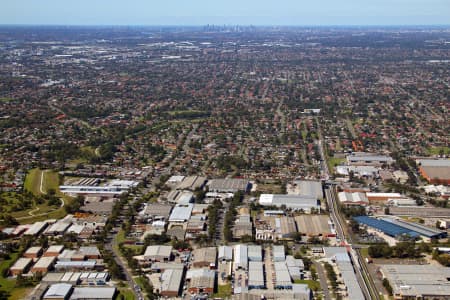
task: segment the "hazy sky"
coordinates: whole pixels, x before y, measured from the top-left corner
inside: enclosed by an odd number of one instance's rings
[[[207,24],[278,25],[413,25],[450,24],[450,0],[120,0],[0,0],[0,24],[7,24],[115,25],[203,25]]]

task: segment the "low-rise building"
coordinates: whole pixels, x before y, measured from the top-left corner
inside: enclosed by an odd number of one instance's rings
[[[42,299],[45,300],[68,300],[73,290],[73,288],[71,284],[63,283],[55,283],[57,284],[52,284],[49,288],[45,293]]]
[[[180,291],[181,289],[184,271],[183,269],[167,269],[162,273],[161,278],[161,285],[160,294],[165,297],[176,297],[180,295]]]
[[[28,272],[29,268],[30,267],[32,263],[32,259],[30,258],[25,258],[21,257],[23,258],[19,258],[10,269],[11,274],[14,276],[15,276]]]
[[[148,246],[144,254],[144,259],[150,261],[154,261],[161,262],[168,261],[171,259],[172,255],[172,251],[173,247],[171,246],[159,245],[156,245],[152,246]]]
[[[215,247],[208,247],[206,248],[200,248],[196,249],[192,252],[193,258],[193,266],[197,268],[207,267],[210,268],[215,268],[216,266],[217,248]]]
[[[56,257],[54,256],[49,256],[47,257],[41,257],[35,264],[32,268],[31,271],[33,273],[39,273],[43,274],[49,271],[54,265],[56,261]]]
[[[186,278],[189,282],[188,290],[190,294],[206,294],[211,295],[214,291],[215,281],[216,275],[214,270],[207,269],[203,268],[204,269],[192,269],[187,272]]]
[[[37,258],[41,256],[43,252],[43,251],[42,247],[36,246],[35,247],[31,247],[28,249],[26,251],[23,255],[23,257],[30,258]]]

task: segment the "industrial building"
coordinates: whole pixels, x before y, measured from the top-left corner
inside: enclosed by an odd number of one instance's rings
[[[287,267],[285,261],[274,261],[275,280],[275,284],[274,285],[275,289],[292,289],[292,284],[291,277],[290,275]]]
[[[203,188],[207,179],[206,177],[198,176],[189,176],[185,178],[177,185],[176,189],[179,190],[187,190],[194,191],[198,189]]]
[[[179,296],[183,280],[184,270],[182,269],[166,269],[161,275],[161,285],[160,294],[165,297],[175,297]]]
[[[63,283],[59,283],[51,285],[44,295],[42,299],[45,300],[64,300],[69,299],[69,297],[72,292],[73,288],[71,284]]]
[[[259,204],[263,206],[274,206],[279,207],[284,206],[289,209],[296,210],[302,210],[310,213],[311,209],[315,209],[320,210],[320,203],[316,197],[310,196],[293,195],[275,194],[261,194],[259,200]]]
[[[311,196],[316,198],[317,199],[322,199],[323,197],[323,192],[322,185],[321,181],[305,180],[297,180],[292,183],[295,189],[295,190],[293,194],[304,196]]]
[[[286,265],[287,267],[292,280],[294,281],[303,279],[304,265],[303,260],[299,259],[295,259],[294,257],[290,255],[291,256],[286,256]]]
[[[52,256],[48,257],[41,257],[35,264],[32,268],[31,271],[32,273],[36,273],[41,272],[39,273],[43,274],[47,272],[52,268],[56,261],[56,257]]]
[[[226,178],[228,179],[213,179],[208,182],[208,187],[210,192],[227,193],[235,193],[239,191],[244,192],[248,192],[251,186],[249,181],[245,179],[232,179]]]
[[[365,300],[364,296],[357,280],[355,272],[349,256],[345,247],[323,247],[324,254],[328,259],[330,263],[335,263],[342,277],[342,280],[346,288],[347,295],[348,299],[357,300]]]
[[[240,269],[247,270],[248,266],[248,245],[239,244],[234,246],[234,269],[236,270]]]
[[[262,261],[262,247],[259,245],[248,245],[248,260],[251,261]]]
[[[64,249],[64,245],[52,245],[47,249],[43,255],[44,256],[59,256]]]
[[[393,290],[394,299],[450,299],[450,283],[447,278],[450,278],[450,268],[431,265],[381,265],[380,270],[384,278],[387,278]]]
[[[367,165],[380,166],[384,164],[391,164],[395,161],[389,156],[385,155],[381,155],[373,153],[359,152],[355,152],[347,156],[347,160],[348,164],[353,165]]]
[[[30,258],[37,258],[41,256],[43,252],[43,251],[42,247],[36,246],[35,246],[27,249],[23,255],[23,257]]]
[[[361,206],[365,206],[369,205],[369,201],[365,193],[357,192],[339,192],[338,195],[338,199],[341,204],[347,206],[354,206],[352,205]]]
[[[21,257],[23,258],[19,258],[10,269],[11,274],[14,276],[15,276],[28,272],[29,268],[30,267],[32,263],[32,259],[30,258],[25,258]]]
[[[378,219],[365,216],[362,216],[353,218],[359,223],[370,227],[380,231],[392,237],[396,237],[407,234],[412,237],[416,237],[421,236],[429,239],[434,238],[443,238],[447,236],[446,232],[424,226],[416,223],[408,222],[396,219],[390,218],[384,218]]]
[[[160,245],[156,245],[152,246],[148,246],[145,251],[144,255],[144,259],[150,261],[155,261],[160,262],[169,261],[172,255],[172,251],[173,247],[172,246]]]
[[[380,219],[373,218],[365,216],[353,217],[360,224],[362,224],[372,228],[394,238],[403,235],[408,235],[411,237],[417,237],[420,235],[414,231],[384,220]]]
[[[285,250],[284,245],[272,245],[272,253],[273,261],[276,262],[284,262],[286,258],[285,255]]]
[[[84,270],[91,271],[95,269],[97,264],[96,261],[91,260],[89,261],[58,261],[55,266],[56,271],[80,271]]]
[[[264,275],[263,266],[263,262],[261,261],[250,261],[249,264],[248,285],[248,289],[264,289],[265,287]]]
[[[385,204],[387,201],[395,199],[402,199],[406,197],[404,196],[399,193],[383,193],[367,192],[366,194],[367,200],[368,198],[369,203],[374,204],[376,203],[381,204]]]
[[[190,217],[194,206],[193,204],[189,204],[183,205],[177,204],[173,209],[169,217],[169,222],[183,223],[189,220]]]
[[[419,169],[420,174],[431,184],[443,184],[450,185],[450,159],[420,159],[416,161]]]
[[[24,232],[24,235],[29,235],[36,236],[43,232],[46,227],[48,226],[48,222],[44,221],[40,222],[36,222],[29,228]]]
[[[297,225],[298,232],[300,232],[309,236],[315,236],[330,237],[335,236],[335,231],[332,223],[328,215],[299,215],[294,217]]]
[[[189,285],[188,290],[190,294],[206,294],[211,295],[214,291],[215,282],[216,274],[214,270],[206,269],[192,269],[187,271],[186,280],[189,281]]]
[[[221,246],[219,247],[218,256],[218,260],[221,261],[232,261],[233,257],[233,247],[229,246]]]
[[[59,186],[60,191],[66,194],[71,195],[84,195],[113,196],[117,196],[122,194],[126,192],[130,189],[135,187],[138,185],[138,181],[119,180],[113,180],[103,186],[91,185],[63,185]]]
[[[70,297],[70,300],[87,300],[85,299],[94,300],[111,300],[115,299],[117,292],[116,288],[114,287],[74,287],[72,294]]]
[[[211,268],[215,268],[216,266],[217,248],[215,247],[208,247],[204,248],[198,248],[192,251],[193,259],[193,267],[199,268],[206,267]]]

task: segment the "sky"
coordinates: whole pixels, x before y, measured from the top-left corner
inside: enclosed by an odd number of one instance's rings
[[[204,25],[208,24],[223,25],[298,25],[302,26],[315,25],[323,26],[336,25],[450,25],[450,0],[120,0],[1,0],[0,24],[45,25]]]

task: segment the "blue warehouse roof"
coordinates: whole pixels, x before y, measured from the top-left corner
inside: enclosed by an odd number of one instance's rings
[[[420,234],[416,232],[406,228],[387,221],[377,219],[365,216],[361,216],[353,218],[358,222],[358,223],[363,224],[381,231],[386,234],[390,236],[395,237],[400,235],[407,234],[412,237],[416,237],[420,235]]]

